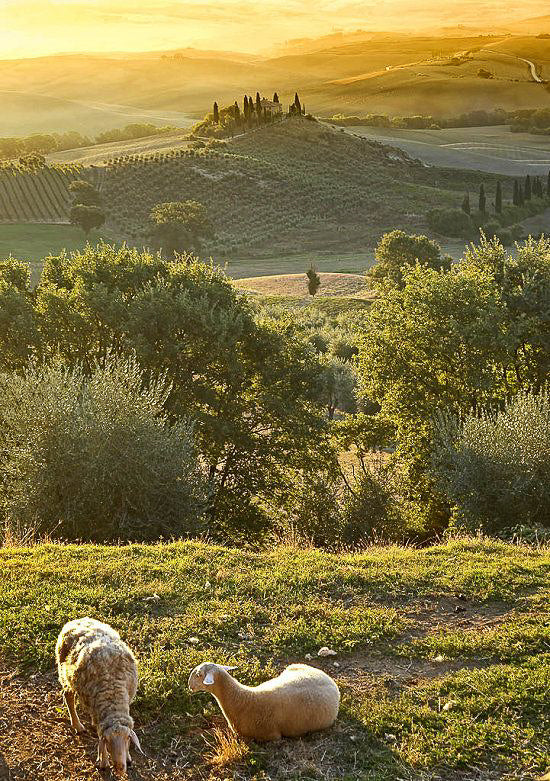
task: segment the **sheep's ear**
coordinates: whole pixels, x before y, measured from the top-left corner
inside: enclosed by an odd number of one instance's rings
[[[141,754],[145,754],[141,748],[139,740],[136,734],[132,729],[130,732],[130,737],[131,741],[135,746]]]
[[[211,685],[214,684],[214,677],[212,672],[208,671],[205,675],[203,680],[203,684],[207,685]]]
[[[235,666],[231,666],[219,665],[223,670],[228,671],[234,670],[238,668]]]

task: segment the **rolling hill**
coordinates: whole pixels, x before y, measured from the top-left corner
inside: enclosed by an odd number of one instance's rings
[[[148,216],[155,203],[186,198],[200,201],[206,205],[215,230],[215,239],[204,246],[204,250],[222,256],[256,252],[260,249],[270,249],[279,254],[332,249],[338,251],[372,245],[384,231],[398,227],[417,231],[425,228],[425,214],[431,207],[458,207],[465,189],[477,189],[483,177],[479,173],[428,168],[397,150],[304,118],[287,120],[228,140],[222,148],[180,149],[146,155],[123,155],[107,162],[101,190],[109,217],[106,227],[133,241],[146,241],[148,236]],[[487,173],[483,179],[489,191],[498,177]]]
[[[77,130],[90,134],[133,121],[143,121],[184,126],[203,115],[214,99],[224,106],[245,92],[270,95],[277,89],[285,104],[298,88],[311,111],[328,115],[335,113],[387,113],[393,115],[431,113],[437,117],[450,116],[477,108],[492,109],[550,106],[550,92],[532,80],[526,65],[517,56],[544,62],[550,61],[550,40],[524,34],[512,36],[508,33],[485,35],[461,29],[450,35],[361,34],[354,37],[336,35],[290,47],[277,56],[252,58],[238,53],[189,51],[124,55],[62,55],[0,62],[0,96],[8,109],[0,118],[0,136],[34,132]],[[493,79],[478,78],[479,68],[490,69]]]

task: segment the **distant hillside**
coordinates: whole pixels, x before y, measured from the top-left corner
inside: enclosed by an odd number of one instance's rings
[[[238,54],[182,50],[178,52],[124,55],[67,55],[0,62],[0,97],[6,109],[0,117],[0,136],[72,129],[91,134],[137,120],[182,126],[203,115],[214,99],[222,106],[233,102],[235,95],[278,92],[284,104],[299,90],[314,113],[387,113],[393,115],[430,113],[437,117],[451,116],[474,109],[533,108],[550,105],[550,91],[534,83],[524,63],[488,51],[501,48],[512,53],[516,37],[508,34],[482,35],[459,29],[446,36],[360,33],[294,43],[274,57],[250,59]],[[550,41],[521,33],[521,57],[534,60],[549,59]],[[494,78],[484,79],[477,75],[480,68],[489,70]]]
[[[550,33],[550,15],[544,15],[542,16],[534,17],[522,20],[511,25],[514,33],[519,34],[537,35],[543,33]]]

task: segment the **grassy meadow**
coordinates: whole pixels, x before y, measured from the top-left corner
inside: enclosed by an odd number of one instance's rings
[[[133,711],[146,757],[137,757],[130,779],[308,779],[381,781],[472,778],[517,781],[540,776],[550,764],[548,708],[550,627],[546,610],[550,567],[549,551],[471,538],[419,550],[395,547],[366,549],[363,553],[334,555],[318,551],[281,548],[262,554],[194,543],[113,547],[44,545],[0,550],[0,651],[2,687],[0,691],[0,750],[18,758],[13,779],[100,778],[92,763],[95,742],[91,735],[72,737],[54,673],[53,651],[57,633],[65,621],[84,614],[105,620],[120,630],[139,657],[141,684]],[[203,694],[190,696],[186,682],[191,668],[205,659],[237,666],[236,677],[253,685],[279,672],[288,663],[307,659],[336,677],[343,694],[337,726],[327,732],[273,745],[249,743],[230,736],[215,702]],[[318,648],[326,645],[338,653],[335,657],[317,658]],[[30,749],[30,742],[43,746],[40,753]],[[32,705],[22,711],[22,696]]]
[[[91,230],[87,240],[80,228],[73,225],[61,224],[19,223],[21,224],[0,224],[0,257],[5,258],[12,256],[17,259],[27,261],[30,265],[33,282],[37,283],[42,267],[42,259],[50,255],[59,255],[64,249],[69,252],[82,250],[88,241],[94,245],[101,239],[112,241],[113,237],[108,233]]]

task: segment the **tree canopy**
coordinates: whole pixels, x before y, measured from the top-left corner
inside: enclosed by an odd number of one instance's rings
[[[403,270],[408,265],[413,265],[418,262],[432,269],[449,269],[451,260],[448,256],[442,256],[439,244],[423,235],[410,235],[398,229],[385,234],[380,240],[375,250],[376,263],[367,273],[368,278],[375,282],[388,282],[399,286],[403,285]]]
[[[212,226],[209,219],[206,207],[202,203],[192,200],[169,202],[157,204],[152,210],[150,216],[152,224],[152,234],[158,245],[168,257],[172,257],[175,252],[184,252],[199,248],[202,239],[212,234]]]

